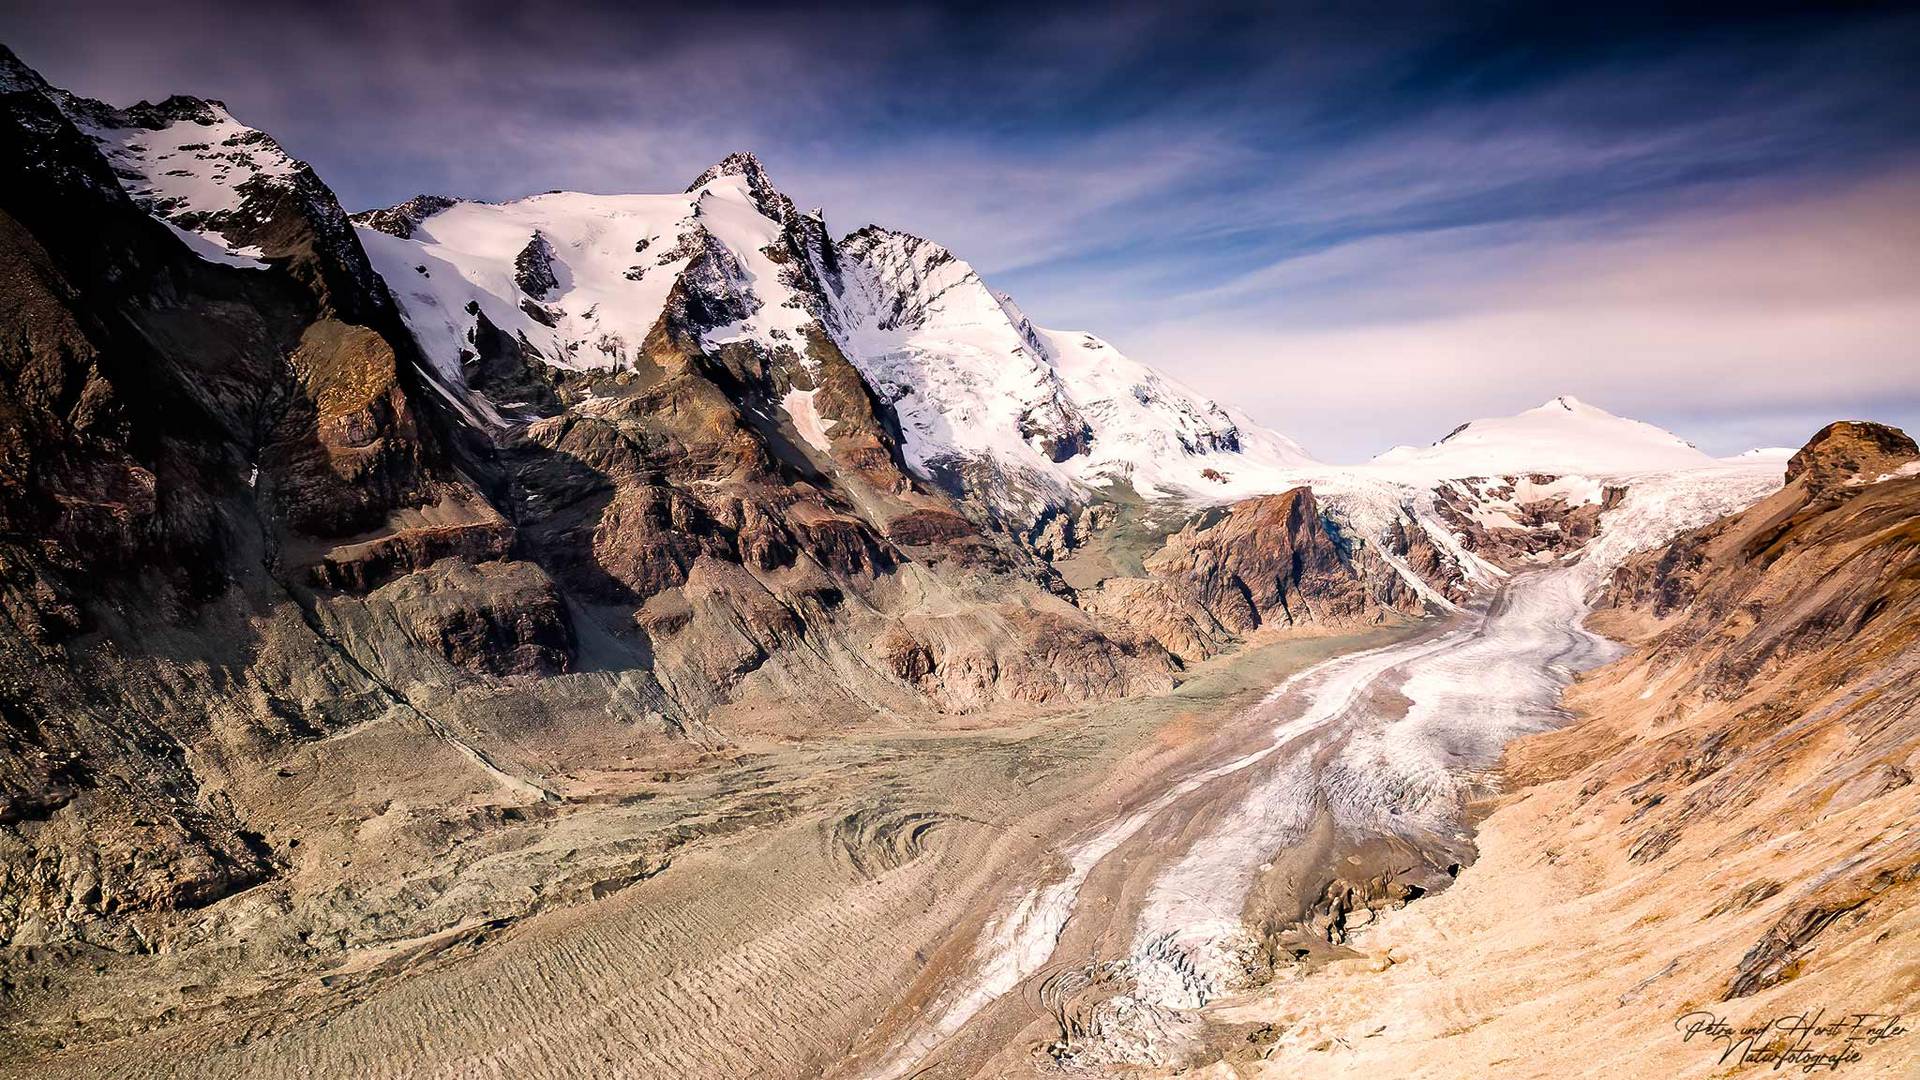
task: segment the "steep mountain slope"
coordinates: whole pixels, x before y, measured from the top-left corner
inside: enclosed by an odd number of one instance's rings
[[[819,322],[833,255],[815,218],[797,213],[750,156],[735,156],[707,171],[684,196],[613,199],[559,195],[502,207],[423,198],[376,219],[417,240],[361,231],[389,263],[400,244],[425,261],[390,272],[411,337],[427,360],[416,377],[453,410],[450,444],[488,499],[514,526],[470,553],[485,559],[514,547],[542,566],[581,602],[653,606],[640,633],[614,625],[632,663],[660,671],[681,709],[697,714],[729,698],[738,679],[796,644],[779,625],[858,623],[907,559],[882,534],[897,530],[904,544],[941,551],[963,579],[1002,577],[1016,599],[1008,613],[940,635],[944,641],[1021,638],[1024,602],[1050,603],[1043,570],[1014,548],[974,533],[938,496],[916,492],[901,468],[894,422]],[[97,145],[130,195],[211,262],[280,270],[391,321],[395,308],[331,196],[307,167],[215,104],[183,98],[122,110],[41,89]],[[332,588],[371,589],[435,557],[453,538],[440,520],[398,542],[369,537],[326,553],[311,577]],[[1165,671],[1165,659],[1126,659],[1124,646],[1101,644],[1125,672],[1104,694]],[[972,702],[997,695],[998,663],[947,700]],[[695,573],[703,558],[751,567],[747,577]],[[814,669],[877,662],[812,656],[790,660]],[[865,677],[901,685],[884,655]],[[811,616],[774,614],[773,608],[814,607]]]
[[[1184,495],[1213,500],[1283,489],[1313,462],[1298,446],[1230,414],[1091,336],[1038,329],[1009,299],[990,290],[972,269],[936,243],[870,226],[836,242],[828,237],[821,214],[796,212],[751,154],[736,154],[708,170],[682,195],[542,195],[503,204],[464,203],[424,196],[401,207],[359,215],[364,240],[426,352],[448,382],[480,390],[500,422],[524,421],[542,410],[524,394],[488,394],[489,341],[504,336],[523,357],[561,370],[619,370],[633,364],[649,331],[683,288],[704,346],[750,343],[770,352],[797,348],[809,365],[828,343],[860,370],[896,429],[904,465],[989,518],[1022,533],[1116,482],[1147,496]],[[781,392],[772,410],[799,443],[824,452],[846,418],[824,413],[803,377]]]
[[[261,267],[272,261],[354,319],[391,311],[336,199],[308,165],[288,155],[269,135],[236,122],[222,103],[176,96],[157,104],[142,102],[123,111],[49,87],[42,91],[78,130],[96,142],[113,174],[132,200],[162,221],[193,251],[207,260],[234,266]]]
[[[1516,1076],[1614,1076],[1625,1059],[1649,1075],[1718,1076],[1734,1066],[1911,1075],[1920,1049],[1897,1031],[1920,1002],[1920,841],[1910,826],[1920,802],[1912,777],[1920,758],[1920,454],[1904,434],[1874,423],[1842,422],[1820,431],[1790,462],[1786,487],[1748,508],[1690,531],[1619,566],[1590,625],[1638,644],[1626,657],[1575,684],[1565,699],[1580,721],[1510,746],[1505,770],[1512,789],[1479,833],[1483,856],[1446,895],[1414,905],[1357,940],[1372,958],[1281,990],[1243,1011],[1284,1033],[1253,1076],[1421,1074],[1443,1060],[1454,1068]],[[1801,1032],[1783,1020],[1812,1013],[1822,1017]]]
[[[1089,611],[1136,630],[1184,662],[1202,660],[1225,651],[1261,630],[1297,627],[1352,627],[1380,621],[1382,611],[1421,613],[1426,599],[1410,578],[1395,573],[1373,549],[1342,543],[1329,532],[1326,515],[1311,489],[1301,487],[1278,494],[1247,499],[1199,514],[1144,560],[1142,576],[1113,576],[1081,594],[1081,604]]]

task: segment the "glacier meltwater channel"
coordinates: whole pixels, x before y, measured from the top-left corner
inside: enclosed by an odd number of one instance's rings
[[[1232,776],[1243,794],[1163,866],[1148,888],[1132,929],[1132,955],[1123,958],[1137,1001],[1152,1008],[1193,1009],[1245,980],[1256,938],[1240,917],[1263,865],[1301,840],[1317,818],[1329,818],[1351,837],[1429,834],[1460,829],[1465,784],[1494,763],[1508,740],[1564,723],[1558,697],[1576,674],[1616,656],[1620,647],[1583,627],[1594,593],[1625,557],[1754,502],[1779,486],[1777,465],[1717,461],[1707,467],[1635,477],[1579,560],[1522,572],[1502,583],[1484,608],[1463,612],[1442,632],[1325,661],[1287,679],[1260,702],[1256,716],[1273,727],[1258,749],[1188,775],[1141,807],[1072,841],[1063,850],[1067,875],[1014,897],[981,932],[969,976],[932,1004],[927,1021],[897,1045],[880,1077],[905,1076],[988,1006],[1048,965],[1093,871],[1161,816],[1184,813],[1184,802]]]
[[[1155,1005],[1192,1009],[1235,984],[1256,941],[1239,917],[1262,864],[1299,840],[1322,812],[1356,833],[1456,828],[1463,773],[1492,765],[1507,739],[1560,724],[1557,697],[1576,672],[1608,660],[1615,646],[1581,627],[1590,579],[1577,565],[1524,573],[1511,581],[1485,611],[1468,613],[1445,633],[1325,661],[1286,680],[1257,706],[1275,725],[1263,748],[1187,776],[1144,806],[1067,847],[1068,875],[1025,893],[988,924],[980,939],[973,976],[937,1006],[932,1021],[901,1047],[887,1076],[901,1075],[991,1003],[1047,964],[1092,871],[1149,823],[1206,785],[1251,770],[1248,796],[1160,873],[1139,915],[1130,965],[1138,997]],[[1380,709],[1371,690],[1394,681],[1404,699],[1397,708]],[[1318,751],[1334,741],[1341,744],[1330,759]]]

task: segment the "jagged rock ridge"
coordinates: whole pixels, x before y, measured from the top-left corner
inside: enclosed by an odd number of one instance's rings
[[[366,223],[407,221],[405,236],[364,237],[428,354],[452,382],[482,320],[520,342],[526,358],[565,370],[615,370],[635,363],[634,348],[670,304],[709,345],[748,341],[770,352],[792,347],[805,357],[827,342],[852,363],[898,424],[902,461],[912,473],[1020,531],[1085,501],[1092,491],[1120,482],[1149,495],[1191,495],[1207,501],[1289,487],[1284,470],[1312,463],[1303,451],[1128,359],[1095,337],[1042,330],[945,248],[914,236],[869,226],[834,242],[818,212],[799,213],[751,154],[735,154],[702,173],[683,196],[601,196],[555,193],[503,204],[456,204],[419,216],[420,207],[363,214]],[[537,235],[546,237],[568,283],[539,312],[527,313],[502,276]]]

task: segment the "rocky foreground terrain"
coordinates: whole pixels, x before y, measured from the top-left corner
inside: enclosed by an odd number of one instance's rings
[[[1717,463],[1672,436],[1566,398],[1355,469],[1336,469],[1088,336],[1045,330],[938,244],[871,226],[836,239],[743,153],[668,196],[550,195],[493,205],[434,195],[349,217],[317,174],[216,102],[178,97],[122,109],[63,93],[0,49],[0,1075],[818,1075],[932,1058],[941,1074],[1154,1068],[1157,1057],[1049,1052],[1068,1020],[1023,983],[927,1044],[925,1016],[980,975],[976,944],[1014,895],[1067,877],[1084,839],[1229,757],[1274,745],[1256,705],[1329,656],[1458,633],[1507,582],[1612,543],[1615,562],[1774,488],[1784,462]],[[1884,428],[1837,426],[1800,452],[1779,495],[1621,565],[1594,626],[1641,648],[1572,692],[1589,721],[1516,748],[1482,859],[1451,890],[1363,932],[1355,910],[1416,895],[1405,874],[1336,898],[1349,835],[1263,882],[1258,964],[1282,989],[1335,986],[1369,942],[1494,888],[1583,899],[1605,871],[1648,883],[1751,857],[1715,923],[1721,968],[1662,946],[1660,919],[1619,938],[1677,963],[1649,1011],[1711,974],[1720,996],[1768,1003],[1805,985],[1872,928],[1898,957],[1912,859],[1896,829],[1909,774],[1912,445]],[[1325,1067],[1347,1010],[1392,999],[1374,988],[1306,1016],[1284,998],[1207,1000],[1181,1060],[1234,1070],[1283,1051]],[[1133,869],[1093,872],[1070,943],[1122,958],[1157,871],[1246,800],[1233,784],[1204,790],[1206,814],[1145,828]],[[1424,892],[1450,881],[1472,845],[1385,826],[1366,842],[1427,859]],[[1490,887],[1522,830],[1588,877]],[[1655,482],[1649,470],[1712,472],[1696,498],[1607,531]],[[1646,891],[1676,914],[1718,885]],[[1425,782],[1446,811],[1480,786]],[[1775,852],[1760,828],[1820,829]],[[1280,1034],[1242,1041],[1239,1007]],[[1538,916],[1531,899],[1507,899],[1501,923]]]

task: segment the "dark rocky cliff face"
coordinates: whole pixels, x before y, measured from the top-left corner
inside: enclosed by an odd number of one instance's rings
[[[347,532],[436,497],[435,450],[408,404],[395,349],[376,327],[344,320],[326,292],[295,274],[265,274],[204,264],[129,200],[89,142],[68,123],[32,73],[1,57],[0,287],[8,299],[0,318],[0,443],[7,450],[0,480],[0,584],[8,617],[0,627],[0,816],[7,832],[0,861],[0,939],[82,938],[116,946],[151,944],[132,915],[197,906],[270,875],[274,858],[228,802],[208,793],[187,758],[209,720],[205,697],[231,691],[226,678],[199,681],[215,669],[231,675],[256,636],[233,624],[254,601],[280,592],[274,580],[295,537]],[[347,309],[378,317],[378,296],[357,296]]]
[[[1142,633],[1182,660],[1205,660],[1262,629],[1297,627],[1350,628],[1421,612],[1423,604],[1391,570],[1369,554],[1347,550],[1328,529],[1311,490],[1301,489],[1246,500],[1201,516],[1174,535],[1144,562],[1146,578],[1109,578],[1086,602],[1089,608]]]
[[[1146,561],[1147,572],[1156,578],[1185,583],[1208,613],[1235,634],[1246,634],[1268,623],[1340,622],[1371,617],[1377,611],[1358,572],[1346,560],[1322,522],[1318,504],[1309,490],[1301,488],[1282,494],[1251,499],[1228,508],[1217,520],[1203,520],[1171,538],[1166,547]]]

